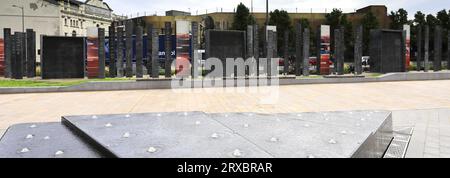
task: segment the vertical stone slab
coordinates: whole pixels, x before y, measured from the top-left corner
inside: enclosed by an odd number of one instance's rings
[[[253,27],[252,25],[248,25],[247,28],[247,51],[246,49],[247,54],[246,57],[249,58],[254,56],[253,51],[254,49],[253,44],[254,46],[253,35]]]
[[[336,65],[337,69],[336,71],[338,75],[343,75],[344,73],[344,58],[345,54],[344,53],[345,49],[344,38],[344,30],[342,27],[338,29],[335,29],[335,45]]]
[[[5,74],[5,78],[11,78],[11,67],[12,49],[12,41],[11,29],[7,28],[4,28],[4,52],[5,68],[4,70]]]
[[[24,42],[23,37],[24,39],[24,34],[20,32],[15,32],[14,36],[13,49],[13,56],[14,56],[11,62],[11,68],[12,78],[15,79],[22,79],[23,77],[23,59],[24,53],[23,46],[25,45]]]
[[[310,33],[308,28],[305,28],[303,32],[303,53],[302,51],[303,55],[303,76],[309,76],[309,59],[310,37]]]
[[[27,66],[27,74],[26,72],[27,78],[34,78],[36,75],[36,33],[32,30],[34,29],[28,29],[26,30],[27,50],[27,58],[26,62]]]
[[[447,41],[447,69],[450,70],[450,31],[448,32]]]
[[[362,73],[362,52],[363,46],[362,48],[363,38],[363,28],[362,26],[358,26],[356,30],[355,42],[354,47],[354,64],[355,74],[357,75],[361,75]]]
[[[320,69],[321,65],[320,62],[322,57],[321,52],[321,35],[322,33],[321,26],[320,24],[317,30],[316,37],[316,51],[317,55],[316,60],[316,71],[317,75],[320,75],[321,73],[320,71],[322,70]]]
[[[433,70],[436,71],[440,71],[442,67],[441,63],[442,61],[442,29],[440,26],[436,26],[435,28],[434,37],[434,49]]]
[[[425,27],[425,31],[424,48],[425,55],[424,58],[424,71],[427,72],[428,72],[429,68],[429,36],[430,30],[428,25],[426,26]]]
[[[274,58],[279,56],[278,53],[278,32],[274,31],[273,30],[274,35],[273,33],[273,41],[272,39],[273,46],[273,52],[274,50],[273,55]],[[282,33],[281,31],[280,33]]]
[[[151,77],[154,78],[159,78],[159,72],[160,68],[159,61],[159,43],[158,38],[159,40],[159,34],[157,30],[155,29],[153,29],[151,35],[152,42],[152,46],[151,51],[152,49],[151,58],[151,66],[152,64],[151,73]]]
[[[296,26],[295,43],[296,44],[295,49],[296,53],[295,68],[295,74],[296,76],[300,76],[302,72],[302,65],[303,59],[302,54],[303,50],[302,43],[303,45],[302,34],[302,26],[300,22],[297,22]]]
[[[108,42],[109,48],[109,77],[114,78],[117,76],[117,72],[116,59],[117,56],[116,51],[117,47],[116,46],[116,39],[115,26],[114,24],[116,23],[112,23],[112,24],[109,28],[109,44]]]
[[[416,42],[417,50],[416,62],[417,70],[417,71],[421,71],[423,58],[423,50],[422,43],[423,29],[421,25],[417,26]]]
[[[192,22],[191,25],[191,31],[192,35],[191,44],[191,52],[192,56],[191,61],[191,77],[194,78],[198,78],[199,76],[199,66],[200,68],[199,61],[200,57],[198,51],[198,32],[199,34],[198,26],[198,22]]]
[[[259,32],[258,25],[254,24],[256,25],[253,25],[253,49],[254,47],[253,52],[256,63],[256,76],[259,76]]]
[[[136,30],[136,78],[143,78],[143,31],[142,27],[138,26]]]
[[[267,42],[268,40],[267,47],[267,63],[265,68],[267,73],[267,76],[273,76],[273,74],[271,70],[272,69],[271,62],[271,61],[274,56],[273,52],[275,51],[274,48],[274,44],[273,44],[275,33],[271,30],[269,30],[268,33],[268,37]]]
[[[116,43],[117,49],[117,69],[117,77],[124,77],[123,63],[124,59],[124,41],[123,34],[124,28],[122,27],[118,27],[117,30],[117,39]]]
[[[98,28],[98,59],[99,65],[98,74],[98,78],[102,79],[105,78],[105,60],[106,56],[105,49],[105,29],[103,28]]]
[[[284,62],[284,69],[283,73],[286,75],[290,74],[289,73],[289,30],[285,30],[284,33],[284,45],[283,50]]]
[[[171,56],[172,48],[171,36],[172,34],[171,22],[165,22],[165,76],[166,78],[170,78],[172,76],[171,72],[172,60],[172,54]]]
[[[0,77],[5,76],[5,56],[4,39],[0,38]]]
[[[126,50],[125,54],[126,58],[125,75],[129,78],[133,77],[132,58],[133,58],[132,54],[133,50],[132,51],[133,45],[133,36],[132,38],[133,32],[133,24],[131,20],[130,20],[126,22],[126,30],[125,28],[126,34],[126,42],[125,46]]]
[[[146,50],[147,58],[147,67],[146,65],[148,75],[151,76],[152,70],[152,41],[153,25],[151,24],[147,24],[147,52]]]

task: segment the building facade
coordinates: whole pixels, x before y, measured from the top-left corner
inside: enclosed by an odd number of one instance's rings
[[[36,32],[37,40],[36,49],[40,49],[40,35],[59,36],[86,36],[87,29],[90,27],[96,27],[105,28],[107,34],[109,25],[115,20],[123,20],[121,17],[117,16],[112,13],[113,10],[102,0],[87,0],[83,2],[75,0],[2,0],[2,4],[0,7],[0,38],[3,38],[3,28],[11,28],[11,32],[20,32],[24,29],[34,29]],[[41,58],[37,54],[37,61]],[[22,8],[23,10],[23,17],[22,14]]]

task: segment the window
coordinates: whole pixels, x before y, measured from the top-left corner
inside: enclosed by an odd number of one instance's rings
[[[64,21],[64,25],[67,26],[68,24],[67,23],[67,19],[65,17]]]

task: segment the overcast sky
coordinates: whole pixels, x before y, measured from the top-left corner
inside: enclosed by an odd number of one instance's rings
[[[412,18],[415,12],[420,10],[425,13],[430,13],[435,14],[439,11],[445,8],[450,9],[450,0],[269,0],[270,9],[283,9],[292,12],[310,12],[312,8],[313,12],[325,12],[326,8],[328,12],[333,8],[340,8],[345,12],[350,12],[369,5],[385,5],[388,7],[388,11],[395,10],[402,8],[406,9],[409,13],[410,18]],[[250,8],[252,0],[103,0],[108,3],[115,13],[121,15],[128,15],[133,14],[133,18],[139,11],[139,15],[149,15],[157,13],[159,15],[164,15],[165,10],[175,10],[190,11],[193,15],[200,14],[204,14],[206,11],[211,12],[222,11],[231,13],[240,1]],[[253,0],[253,8],[255,12],[265,11],[265,0]]]

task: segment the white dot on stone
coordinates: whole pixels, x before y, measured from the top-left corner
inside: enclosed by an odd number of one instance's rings
[[[247,128],[249,127],[249,124],[244,124],[244,127]]]
[[[251,113],[249,113],[248,116],[250,116],[250,117],[254,115]]]
[[[302,115],[300,114],[296,115],[299,117],[302,117]]]
[[[361,121],[365,121],[366,119],[365,118],[361,118]]]
[[[31,134],[29,134],[24,138],[28,139],[32,139],[34,136]]]
[[[24,148],[19,152],[22,153],[26,153],[30,151],[28,148]]]
[[[158,112],[157,116],[160,117],[163,115],[159,113]]]
[[[228,117],[228,114],[225,114],[224,117]]]
[[[124,116],[127,118],[132,117],[128,114]]]
[[[358,123],[355,125],[358,126],[358,127],[362,125]]]
[[[91,119],[95,119],[99,118],[95,115],[91,117],[93,118]]]
[[[305,124],[304,127],[310,127],[310,125],[309,124]]]
[[[313,155],[308,155],[307,158],[315,158],[315,156]]]
[[[341,132],[342,135],[346,135],[347,133],[348,132],[344,130],[342,131]]]
[[[196,121],[195,123],[196,125],[200,125],[202,123],[200,121]]]
[[[129,138],[130,137],[130,133],[129,132],[125,132],[122,137],[125,138]]]
[[[213,133],[211,136],[211,138],[217,139],[219,136],[217,133]]]
[[[33,124],[34,125],[30,125],[30,128],[35,128],[37,126]]]
[[[55,153],[56,156],[64,154],[64,152],[60,150],[59,150],[56,152]]]
[[[278,142],[278,138],[274,137],[273,137],[269,140],[272,142]]]
[[[108,123],[104,126],[107,127],[112,127],[112,124],[110,123]]]
[[[158,150],[154,147],[149,147],[147,151],[148,152],[150,153],[154,153]]]
[[[241,157],[242,156],[242,152],[238,149],[237,149],[233,151],[233,156],[237,157]]]
[[[183,113],[184,116],[188,116],[188,113],[186,112]]]
[[[49,136],[45,136],[44,139],[45,140],[49,140],[51,138]]]
[[[331,144],[336,144],[338,142],[336,140],[332,139],[331,139],[327,142]]]
[[[349,114],[353,114],[353,112],[349,112]]]

